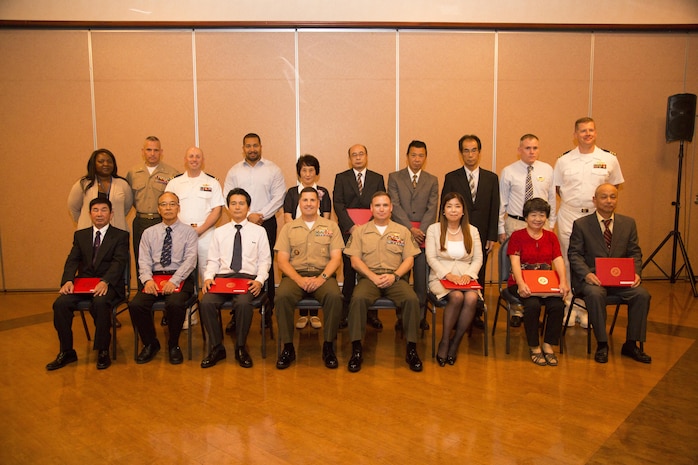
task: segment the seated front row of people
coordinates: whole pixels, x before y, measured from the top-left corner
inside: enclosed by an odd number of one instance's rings
[[[630,303],[628,339],[621,353],[646,364],[652,361],[635,343],[644,340],[650,298],[639,279],[640,253],[633,219],[614,214],[618,192],[611,184],[598,187],[594,199],[598,211],[575,222],[570,258],[577,290],[586,298],[599,346],[594,360],[604,363],[608,360],[604,297],[611,293]],[[341,258],[343,243],[337,224],[318,215],[319,196],[314,188],[303,188],[299,201],[301,217],[285,225],[275,248],[283,276],[277,297],[277,317],[283,349],[276,363],[279,369],[287,368],[295,358],[293,343],[293,314],[298,301],[306,296],[318,299],[325,314],[325,339],[321,356],[328,369],[339,366],[333,345],[336,338],[343,299],[335,277]],[[109,225],[113,210],[108,199],[99,197],[90,202],[91,227],[75,232],[72,248],[65,265],[59,297],[54,302],[54,325],[59,335],[60,353],[46,368],[54,371],[78,359],[72,345],[72,317],[79,300],[92,299],[91,311],[96,327],[94,349],[98,351],[97,369],[110,367],[109,347],[112,308],[124,299],[123,274],[128,262],[128,233]],[[367,309],[380,297],[387,297],[402,309],[407,342],[406,361],[413,371],[423,370],[416,348],[420,301],[405,278],[419,250],[407,228],[391,221],[392,202],[388,193],[378,191],[371,200],[372,220],[354,231],[344,251],[360,277],[350,303],[349,330],[353,351],[347,367],[352,373],[361,370]],[[128,305],[132,321],[144,344],[136,363],[149,363],[160,349],[150,311],[154,302],[163,297],[170,322],[168,346],[170,364],[184,361],[178,342],[188,300],[192,296],[196,277],[197,239],[195,231],[178,220],[179,198],[169,191],[158,198],[158,210],[164,222],[146,230],[142,239],[139,269],[143,287]],[[232,189],[226,200],[233,220],[216,231],[209,252],[201,303],[202,318],[212,347],[200,366],[207,368],[226,358],[218,315],[220,305],[231,296],[208,292],[218,276],[249,278],[247,293],[233,296],[237,325],[235,358],[243,368],[253,364],[245,345],[252,319],[252,299],[260,294],[272,260],[264,228],[246,221],[251,198],[243,189]],[[524,211],[527,227],[511,236],[508,252],[512,268],[510,290],[522,300],[526,333],[532,362],[539,365],[558,365],[552,346],[558,344],[562,323],[563,298],[569,290],[556,235],[543,229],[550,207],[543,199],[527,200]],[[463,199],[457,193],[446,197],[441,222],[430,226],[427,236],[427,258],[431,267],[429,289],[440,298],[447,297],[442,336],[437,356],[438,365],[455,364],[459,343],[472,321],[478,296],[475,291],[445,291],[441,279],[464,285],[476,277],[481,262],[478,231],[468,224]],[[632,257],[636,263],[636,279],[631,288],[604,288],[594,273],[593,261],[597,256]],[[521,273],[530,265],[553,267],[559,273],[561,296],[540,298],[532,295]],[[74,278],[101,278],[92,295],[74,293]],[[549,315],[542,346],[539,342],[538,323],[542,303]],[[605,231],[609,219],[618,221],[617,235]],[[159,273],[172,276],[158,287],[152,278]],[[608,245],[603,251],[591,245],[604,239]]]

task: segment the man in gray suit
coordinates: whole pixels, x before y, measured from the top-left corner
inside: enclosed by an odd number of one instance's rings
[[[606,295],[616,295],[628,304],[628,323],[626,341],[622,347],[621,354],[642,363],[651,363],[651,357],[643,352],[637,345],[637,341],[644,342],[646,338],[647,315],[651,296],[645,288],[640,285],[641,281],[640,277],[642,260],[635,221],[629,217],[615,213],[618,191],[614,185],[606,183],[597,187],[593,199],[596,212],[575,220],[573,224],[568,253],[571,271],[571,281],[576,294],[584,299],[598,344],[594,360],[599,363],[608,363],[608,336],[606,330]],[[635,280],[631,287],[603,287],[595,271],[595,261],[596,257],[633,258],[635,266]]]
[[[427,148],[424,142],[414,139],[407,147],[407,167],[401,170],[389,174],[388,185],[388,191],[393,201],[392,220],[408,228],[416,242],[422,250],[414,259],[414,275],[413,286],[420,303],[421,314],[420,328],[427,330],[429,326],[425,319],[426,297],[426,257],[423,249],[425,241],[427,228],[436,221],[436,217],[438,205],[438,178],[422,170],[427,158]],[[402,319],[397,319],[396,327],[401,330]]]

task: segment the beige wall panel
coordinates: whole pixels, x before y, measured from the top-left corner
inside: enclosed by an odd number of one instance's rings
[[[228,169],[242,159],[242,137],[251,131],[260,135],[263,147],[263,156],[277,163],[283,169],[287,186],[295,182],[295,106],[294,73],[294,34],[290,32],[208,32],[196,34],[200,144],[206,155],[206,170],[218,177],[223,185]],[[227,215],[223,215],[223,222],[229,221]]]
[[[395,169],[395,109],[396,103],[395,34],[379,32],[304,32],[299,34],[300,112],[300,130],[301,152],[314,154],[321,161],[321,184],[332,192],[335,174],[349,168],[347,151],[352,144],[360,143],[367,147],[369,155],[369,169],[382,174],[387,181],[387,174]]]
[[[445,174],[462,166],[457,143],[463,134],[476,134],[482,140],[483,148],[481,164],[485,169],[491,169],[493,158],[492,143],[494,131],[492,127],[494,95],[494,33],[415,33],[405,32],[400,34],[400,168],[406,166],[405,155],[408,143],[414,139],[424,140],[428,148],[428,160],[425,170],[437,176],[441,190]]]
[[[154,135],[161,140],[164,153],[164,161],[181,169],[184,150],[194,142],[194,111],[192,51],[191,32],[98,32],[92,32],[95,98],[98,146],[108,148],[114,152],[122,175],[141,161],[141,150],[145,136]]]
[[[69,190],[75,180],[85,173],[85,163],[92,149],[92,134],[87,37],[87,32],[65,31],[0,31],[0,53],[3,63],[0,73],[0,99],[3,109],[0,119],[0,136],[4,144],[3,155],[0,159],[0,171],[5,175],[0,191],[0,233],[5,289],[58,288],[64,262],[71,245],[74,226],[69,216],[66,203]]]
[[[683,91],[686,50],[686,35],[632,34],[597,34],[595,42],[593,113],[597,123],[598,145],[616,152],[623,171],[625,182],[620,195],[619,212],[636,217],[641,246],[646,258],[673,227],[674,210],[671,204],[676,192],[678,143],[667,144],[665,138],[667,96]],[[661,266],[670,265],[670,248],[666,248],[656,259]],[[653,276],[659,272],[653,267],[648,267],[646,276]]]
[[[698,274],[698,133],[694,127],[693,142],[684,144],[683,182],[680,227],[694,273]],[[687,49],[686,84],[686,88],[675,93],[689,93],[698,94],[698,35],[694,34],[687,37]],[[678,150],[674,149],[675,153],[678,154]],[[683,218],[688,218],[685,223]]]
[[[573,147],[572,133],[575,119],[587,115],[589,103],[589,71],[591,56],[591,40],[589,34],[566,33],[500,33],[499,38],[498,95],[497,120],[497,172],[517,160],[517,149],[520,137],[527,132],[539,136],[541,150],[539,159],[553,165],[560,155]]]

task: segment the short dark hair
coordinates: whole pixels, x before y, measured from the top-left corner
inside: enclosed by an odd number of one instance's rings
[[[475,141],[477,145],[478,151],[481,151],[481,142],[478,136],[471,134],[466,134],[459,139],[458,148],[459,146],[459,152],[462,152],[462,145],[464,141],[469,140],[473,140]]]
[[[147,141],[157,142],[160,143],[160,141],[158,137],[154,136],[150,135],[152,136],[148,136],[144,139]]]
[[[112,209],[112,204],[108,198],[102,196],[98,196],[90,201],[89,205],[90,211],[94,205],[103,204],[107,205],[111,213]]]
[[[384,191],[378,191],[374,193],[371,198],[371,202],[372,204],[373,199],[380,196],[387,196],[390,200],[392,204],[392,198],[388,192]]]
[[[551,207],[548,202],[541,198],[532,198],[525,202],[523,209],[523,215],[526,219],[530,213],[534,212],[538,212],[545,213],[546,218],[550,216]]]
[[[251,138],[256,138],[261,146],[261,139],[259,135],[255,133],[247,133],[243,138],[243,146],[244,144],[246,139]]]
[[[310,186],[307,187],[305,187],[300,191],[299,196],[299,200],[303,193],[314,193],[319,200],[319,195],[317,190],[314,188]]]
[[[248,192],[245,190],[241,188],[232,188],[227,195],[226,200],[226,205],[228,205],[229,207],[230,200],[233,195],[240,195],[244,197],[245,197],[247,204],[248,208],[251,204],[251,198]]]
[[[578,119],[575,122],[575,131],[577,130],[579,125],[581,124],[590,123],[594,123],[595,126],[595,120],[590,117],[583,117]]]
[[[417,148],[422,148],[426,151],[424,152],[427,153],[427,148],[426,144],[422,141],[418,140],[414,140],[412,141],[411,141],[407,148],[407,150],[406,154],[409,154],[409,152],[412,147]]]
[[[172,195],[176,198],[178,205],[180,201],[180,200],[179,196],[174,192],[170,191],[164,191],[166,192],[162,192],[158,197],[158,204],[163,196],[170,194]]]
[[[318,159],[314,156],[310,154],[304,154],[298,158],[296,165],[297,174],[299,177],[302,166],[314,167],[317,175],[321,174],[320,173],[320,165]]]
[[[529,133],[527,133],[520,137],[520,142],[523,142],[524,140],[531,139],[539,140],[539,139],[536,135]]]

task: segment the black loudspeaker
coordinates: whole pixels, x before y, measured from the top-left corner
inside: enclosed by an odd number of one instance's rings
[[[668,100],[666,122],[666,141],[669,142],[679,140],[688,141],[692,141],[694,133],[696,110],[696,95],[685,93],[670,96]]]

